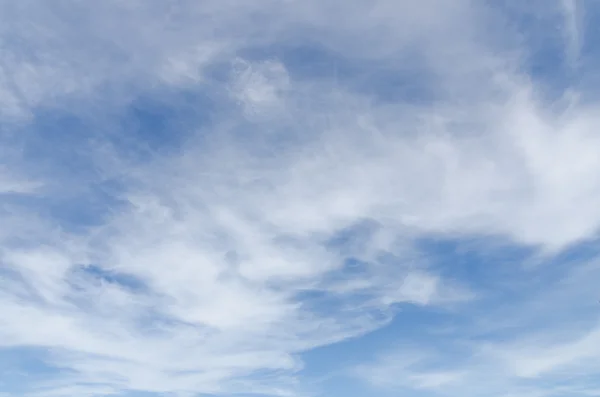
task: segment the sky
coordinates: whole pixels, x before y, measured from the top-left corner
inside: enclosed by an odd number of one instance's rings
[[[593,0],[86,0],[0,0],[0,397],[40,397],[230,397],[531,397],[600,396],[600,154],[600,3]]]

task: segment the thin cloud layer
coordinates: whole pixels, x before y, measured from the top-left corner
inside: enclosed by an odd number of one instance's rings
[[[21,2],[4,4],[1,17],[0,104],[2,155],[0,166],[0,314],[0,388],[10,395],[95,396],[147,393],[182,395],[336,395],[345,382],[355,382],[367,395],[402,392],[479,395],[551,395],[560,392],[593,395],[598,386],[591,380],[600,356],[595,309],[580,302],[593,300],[595,261],[584,245],[595,240],[600,221],[598,102],[572,78],[584,58],[587,39],[584,14],[593,8],[582,2],[533,3],[527,8],[511,3],[409,1],[185,1]],[[365,351],[373,331],[395,335],[374,351],[353,354],[352,364],[338,362],[315,377],[310,356],[334,345]],[[569,67],[557,66],[555,74],[538,72],[534,67],[552,48]],[[469,248],[461,255],[444,251],[445,243]],[[558,14],[562,36],[546,29]],[[524,31],[523,20],[534,15],[540,23]],[[541,49],[533,36],[555,43]],[[508,259],[498,255],[498,249],[518,253]]]

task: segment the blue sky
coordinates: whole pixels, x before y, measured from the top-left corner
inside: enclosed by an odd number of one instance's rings
[[[600,134],[598,23],[600,7],[592,0],[477,1],[473,0],[288,0],[6,1],[0,5],[0,396],[38,397],[95,396],[151,397],[156,396],[324,397],[411,396],[567,397],[600,395],[600,265],[597,233],[600,227]]]

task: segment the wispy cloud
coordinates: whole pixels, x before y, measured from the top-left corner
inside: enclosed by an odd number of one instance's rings
[[[0,349],[0,353],[33,348],[31,362],[19,364],[28,382],[8,382],[0,387],[18,395],[102,395],[136,393],[302,395],[303,353],[390,326],[399,310],[410,305],[423,313],[444,313],[461,323],[426,337],[449,342],[448,352],[432,346],[420,352],[427,339],[394,341],[397,350],[360,364],[358,373],[379,390],[413,389],[435,393],[490,394],[547,393],[569,387],[572,393],[593,393],[594,383],[587,380],[596,364],[597,327],[591,322],[578,323],[591,309],[571,314],[566,306],[557,311],[572,327],[550,321],[547,287],[561,292],[565,302],[577,302],[597,271],[580,261],[563,272],[566,282],[548,281],[558,255],[595,238],[600,221],[598,103],[549,98],[519,56],[530,49],[515,39],[513,8],[463,0],[453,2],[361,1],[171,1],[82,3],[53,1],[6,3],[0,19],[3,54],[0,58],[0,139],[8,154],[0,160]],[[455,263],[437,263],[435,248],[422,244],[423,239],[500,241],[509,248],[529,249],[542,265],[527,269],[511,265],[511,277],[493,281],[461,273]],[[585,36],[575,15],[584,11],[564,3],[568,57],[577,58]],[[498,370],[495,382],[474,381]],[[559,384],[548,379],[562,371]]]

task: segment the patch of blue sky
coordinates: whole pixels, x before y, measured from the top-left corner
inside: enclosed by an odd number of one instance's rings
[[[101,283],[113,284],[121,288],[137,293],[142,293],[147,291],[147,287],[143,281],[133,275],[124,273],[113,269],[107,269],[97,265],[90,264],[81,266],[75,269],[75,272],[87,279]]]
[[[538,94],[543,94],[549,102],[559,100],[566,94],[576,91],[580,100],[587,101],[597,99],[597,95],[593,87],[600,77],[597,71],[600,57],[600,49],[596,39],[600,34],[598,25],[592,22],[600,16],[600,7],[596,1],[573,1],[575,6],[574,15],[566,15],[567,9],[558,2],[551,4],[536,2],[529,4],[511,1],[491,2],[493,9],[502,11],[514,34],[512,40],[525,49],[521,59],[522,65],[522,72],[538,84]],[[572,21],[577,26],[568,26]],[[570,3],[566,0],[563,4]]]
[[[341,393],[348,392],[366,396],[371,389],[361,380],[360,367],[365,363],[372,362],[388,354],[393,355],[400,350],[408,361],[415,355],[422,354],[426,356],[432,353],[438,354],[443,351],[444,360],[434,359],[426,364],[445,369],[461,366],[472,354],[468,344],[461,345],[460,340],[466,336],[450,332],[452,328],[461,329],[469,323],[466,318],[460,319],[455,314],[425,310],[413,305],[402,305],[387,324],[360,337],[314,349],[301,355],[305,365],[301,373],[304,382],[313,382],[326,389],[328,393]],[[415,390],[394,388],[393,391],[382,387],[377,391],[383,395],[396,395],[403,392],[415,394]],[[400,380],[404,374],[398,373]]]
[[[594,40],[584,40],[584,37],[589,35],[587,25],[577,21],[579,32],[572,32],[566,8],[562,5],[568,2],[556,2],[550,3],[541,1],[523,2],[508,0],[502,1],[488,1],[491,11],[502,16],[500,25],[489,26],[494,29],[497,40],[504,41],[507,48],[519,48],[520,53],[514,54],[519,60],[519,71],[537,84],[537,94],[550,103],[559,101],[573,89],[586,89],[581,85],[582,73],[581,66],[587,63],[580,60],[586,51],[583,47],[593,45]],[[585,1],[576,1],[579,7],[584,6],[586,15],[593,2]],[[573,33],[579,37],[572,37]]]
[[[72,295],[72,302],[82,307],[93,302],[86,301],[85,293],[95,289],[101,293],[104,287],[111,286],[127,293],[132,299],[155,298],[157,305],[149,305],[137,314],[135,321],[136,326],[147,335],[160,336],[166,334],[174,327],[189,327],[191,331],[194,326],[168,316],[161,312],[159,304],[161,298],[152,291],[152,285],[138,276],[124,272],[112,268],[108,268],[93,264],[84,264],[73,268],[69,276],[74,291],[84,293]],[[198,332],[203,331],[198,328]]]
[[[460,237],[432,235],[418,238],[415,242],[416,247],[423,253],[431,267],[445,276],[454,278],[468,284],[470,288],[485,290],[500,288],[504,285],[510,289],[513,284],[515,275],[523,272],[523,264],[530,260],[536,252],[535,248],[515,244],[498,236],[490,237],[468,236]]]
[[[323,377],[328,390],[336,390],[352,381],[353,373],[339,368],[353,368],[363,362],[371,360],[377,355],[396,349],[399,344],[406,343],[405,350],[409,355],[411,351],[443,351],[444,360],[437,363],[452,368],[465,364],[464,359],[473,355],[472,344],[476,342],[489,343],[493,341],[501,342],[520,334],[538,330],[542,327],[555,327],[567,321],[575,328],[593,326],[596,318],[597,303],[588,292],[583,292],[583,308],[578,307],[582,302],[575,303],[571,291],[565,296],[561,284],[573,272],[567,264],[572,262],[581,263],[596,256],[597,245],[588,243],[572,248],[557,257],[547,259],[542,263],[531,261],[536,252],[534,248],[514,244],[494,238],[464,239],[433,237],[420,239],[417,245],[426,257],[431,267],[450,280],[458,280],[479,294],[475,303],[463,305],[461,311],[429,310],[413,305],[401,305],[387,325],[358,338],[319,348],[303,354],[303,360],[306,364],[303,375],[312,380]],[[506,323],[495,321],[486,325],[486,318],[504,318]],[[557,311],[547,311],[547,305],[556,305]],[[528,306],[523,316],[524,304]],[[430,394],[424,391],[420,395]]]
[[[353,224],[344,228],[333,235],[328,237],[324,244],[328,249],[334,250],[343,254],[348,254],[353,252],[361,252],[367,244],[368,245],[373,236],[381,227],[378,222],[372,219],[365,219],[353,223]]]
[[[126,152],[139,153],[139,158],[147,160],[157,155],[163,155],[177,153],[184,147],[186,143],[197,131],[222,116],[220,104],[223,93],[210,90],[210,84],[195,90],[189,89],[167,90],[157,90],[157,92],[148,92],[134,99],[125,109],[116,120],[119,133],[113,136],[117,149]]]
[[[14,348],[2,349],[0,356],[0,391],[17,395],[26,393],[31,384],[49,381],[58,376],[64,375],[66,370],[63,368],[58,368],[48,362],[52,354],[47,348],[41,347],[12,347]]]
[[[16,210],[25,211],[31,215],[34,214],[42,218],[56,220],[62,229],[69,232],[82,232],[91,227],[100,225],[103,221],[120,207],[124,207],[127,203],[119,198],[119,193],[118,183],[112,182],[102,182],[94,183],[90,181],[90,185],[78,186],[72,190],[67,189],[60,195],[46,195],[44,191],[34,195],[7,194],[2,197],[3,204]]]
[[[588,102],[598,100],[598,92],[594,88],[600,84],[600,43],[597,39],[600,35],[600,26],[595,22],[600,16],[600,4],[593,1],[583,1],[584,11],[581,16],[581,30],[582,40],[579,55],[579,61],[577,67],[575,78],[575,87],[582,97],[583,102]]]
[[[155,92],[147,92],[134,100],[125,108],[116,112],[110,109],[97,108],[95,102],[79,103],[77,108],[38,108],[31,123],[14,127],[18,130],[3,138],[3,142],[13,148],[19,148],[19,155],[11,159],[10,165],[26,172],[31,179],[48,181],[38,193],[29,195],[7,193],[2,195],[2,204],[58,221],[65,230],[75,231],[98,225],[127,204],[123,194],[127,188],[128,176],[117,169],[104,169],[96,155],[99,147],[105,146],[111,154],[127,161],[128,166],[135,166],[160,156],[166,156],[181,151],[187,141],[204,123],[208,124],[218,105],[208,97],[206,92],[185,90],[159,90]]]
[[[478,299],[462,313],[453,313],[454,318],[475,318],[488,312],[490,306],[503,311],[502,316],[511,316],[511,310],[516,314],[519,309],[519,303],[532,299],[541,294],[545,294],[549,304],[560,306],[564,304],[572,305],[572,310],[577,310],[577,306],[570,300],[559,301],[555,298],[561,294],[561,284],[572,275],[572,269],[569,264],[585,263],[597,255],[597,245],[590,243],[586,243],[572,247],[561,254],[550,258],[539,257],[535,248],[510,243],[500,238],[457,239],[423,238],[419,243],[428,259],[430,266],[448,279],[455,279],[466,285],[478,295]],[[542,323],[547,325],[565,320],[565,316],[554,312],[532,310],[527,318],[521,319],[520,327],[525,328]],[[580,302],[588,310],[596,305],[592,297],[588,296],[588,303]],[[496,332],[501,336],[506,330],[499,327]],[[489,329],[484,332],[489,336]],[[471,332],[477,332],[474,327]]]

